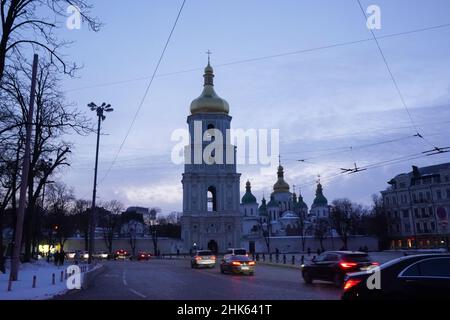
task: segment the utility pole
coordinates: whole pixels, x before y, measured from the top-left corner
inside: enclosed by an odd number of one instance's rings
[[[88,263],[91,264],[93,255],[94,254],[95,240],[96,216],[96,202],[97,184],[98,162],[99,146],[100,140],[101,122],[107,119],[103,112],[112,112],[113,110],[110,104],[103,103],[100,107],[96,105],[92,101],[88,106],[91,110],[96,112],[98,118],[97,135],[96,151],[95,162],[94,179],[93,194],[90,220],[89,227],[90,225],[89,234],[89,242],[88,259]]]
[[[38,62],[38,55],[34,54],[32,73],[32,77],[30,93],[29,109],[28,110],[26,128],[25,148],[22,168],[19,206],[17,216],[15,235],[13,246],[13,254],[11,264],[10,280],[17,282],[20,263],[20,258],[22,243],[23,226],[26,207],[26,198],[30,165],[30,156],[32,125],[34,110],[36,81]]]

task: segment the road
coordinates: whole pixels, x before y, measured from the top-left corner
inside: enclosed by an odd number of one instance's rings
[[[312,285],[303,284],[299,270],[285,267],[257,265],[255,276],[220,274],[218,267],[214,269],[191,269],[188,260],[155,260],[143,262],[131,261],[109,261],[104,263],[104,270],[94,281],[90,287],[84,290],[69,293],[56,299],[69,300],[88,300],[92,299],[105,300],[240,300],[320,300],[339,299],[340,295],[340,290],[327,283],[316,282]]]

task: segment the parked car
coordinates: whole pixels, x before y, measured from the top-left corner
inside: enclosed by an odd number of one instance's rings
[[[221,261],[220,270],[222,274],[227,272],[235,274],[247,274],[253,276],[255,271],[255,263],[252,259],[245,255],[233,255],[229,255],[224,257]]]
[[[416,299],[450,299],[450,254],[422,254],[418,255],[407,256],[392,260],[380,266],[379,271],[379,288],[373,286],[371,290],[367,284],[369,278],[374,272],[360,272],[348,274],[345,280],[344,288],[342,296],[342,300],[353,300],[386,299],[393,300]],[[374,280],[370,279],[369,283],[375,284]]]
[[[115,260],[123,260],[128,259],[130,258],[130,254],[125,250],[123,249],[119,249],[121,250],[117,250],[114,257]]]
[[[75,259],[77,254],[77,252],[75,251],[70,251],[72,252],[67,252],[66,254],[66,258],[69,259]]]
[[[327,251],[315,258],[309,263],[302,266],[302,275],[305,283],[310,284],[315,280],[320,280],[333,282],[336,286],[341,287],[344,281],[344,278],[347,273],[366,270],[379,265],[377,262],[372,261],[369,255],[364,252],[342,251]]]
[[[136,258],[137,258],[138,261],[147,261],[151,258],[151,254],[146,252],[139,252]]]
[[[104,251],[100,251],[102,252],[99,252],[93,255],[94,258],[103,259],[108,259],[109,257],[109,253]]]
[[[192,268],[205,267],[214,268],[216,263],[216,258],[212,252],[213,251],[207,250],[199,250],[192,256],[191,261],[191,266]]]

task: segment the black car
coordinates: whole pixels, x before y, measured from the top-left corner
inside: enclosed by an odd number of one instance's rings
[[[342,297],[343,300],[352,300],[387,299],[391,300],[416,299],[450,299],[450,254],[423,254],[421,255],[405,256],[388,262],[380,266],[378,270],[379,274],[378,286],[375,286],[377,281],[373,272],[361,272],[350,274],[345,278],[344,291]]]
[[[255,261],[248,257],[244,255],[226,255],[222,260],[220,266],[220,270],[222,274],[228,272],[234,274],[245,274],[253,276],[255,271]]]
[[[350,272],[366,270],[379,265],[377,262],[373,262],[368,254],[364,252],[342,251],[328,251],[321,254],[316,258],[314,258],[310,264],[302,265],[302,275],[305,283],[310,284],[315,280],[332,281],[336,286],[341,287],[343,283],[345,275]]]

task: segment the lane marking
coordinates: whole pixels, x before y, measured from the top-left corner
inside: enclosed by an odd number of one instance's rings
[[[128,286],[128,284],[126,280],[126,269],[124,269],[122,276],[122,280],[124,285],[127,286]]]
[[[129,291],[140,297],[145,299],[147,297],[143,294],[142,294],[139,292],[131,288],[129,288]]]

